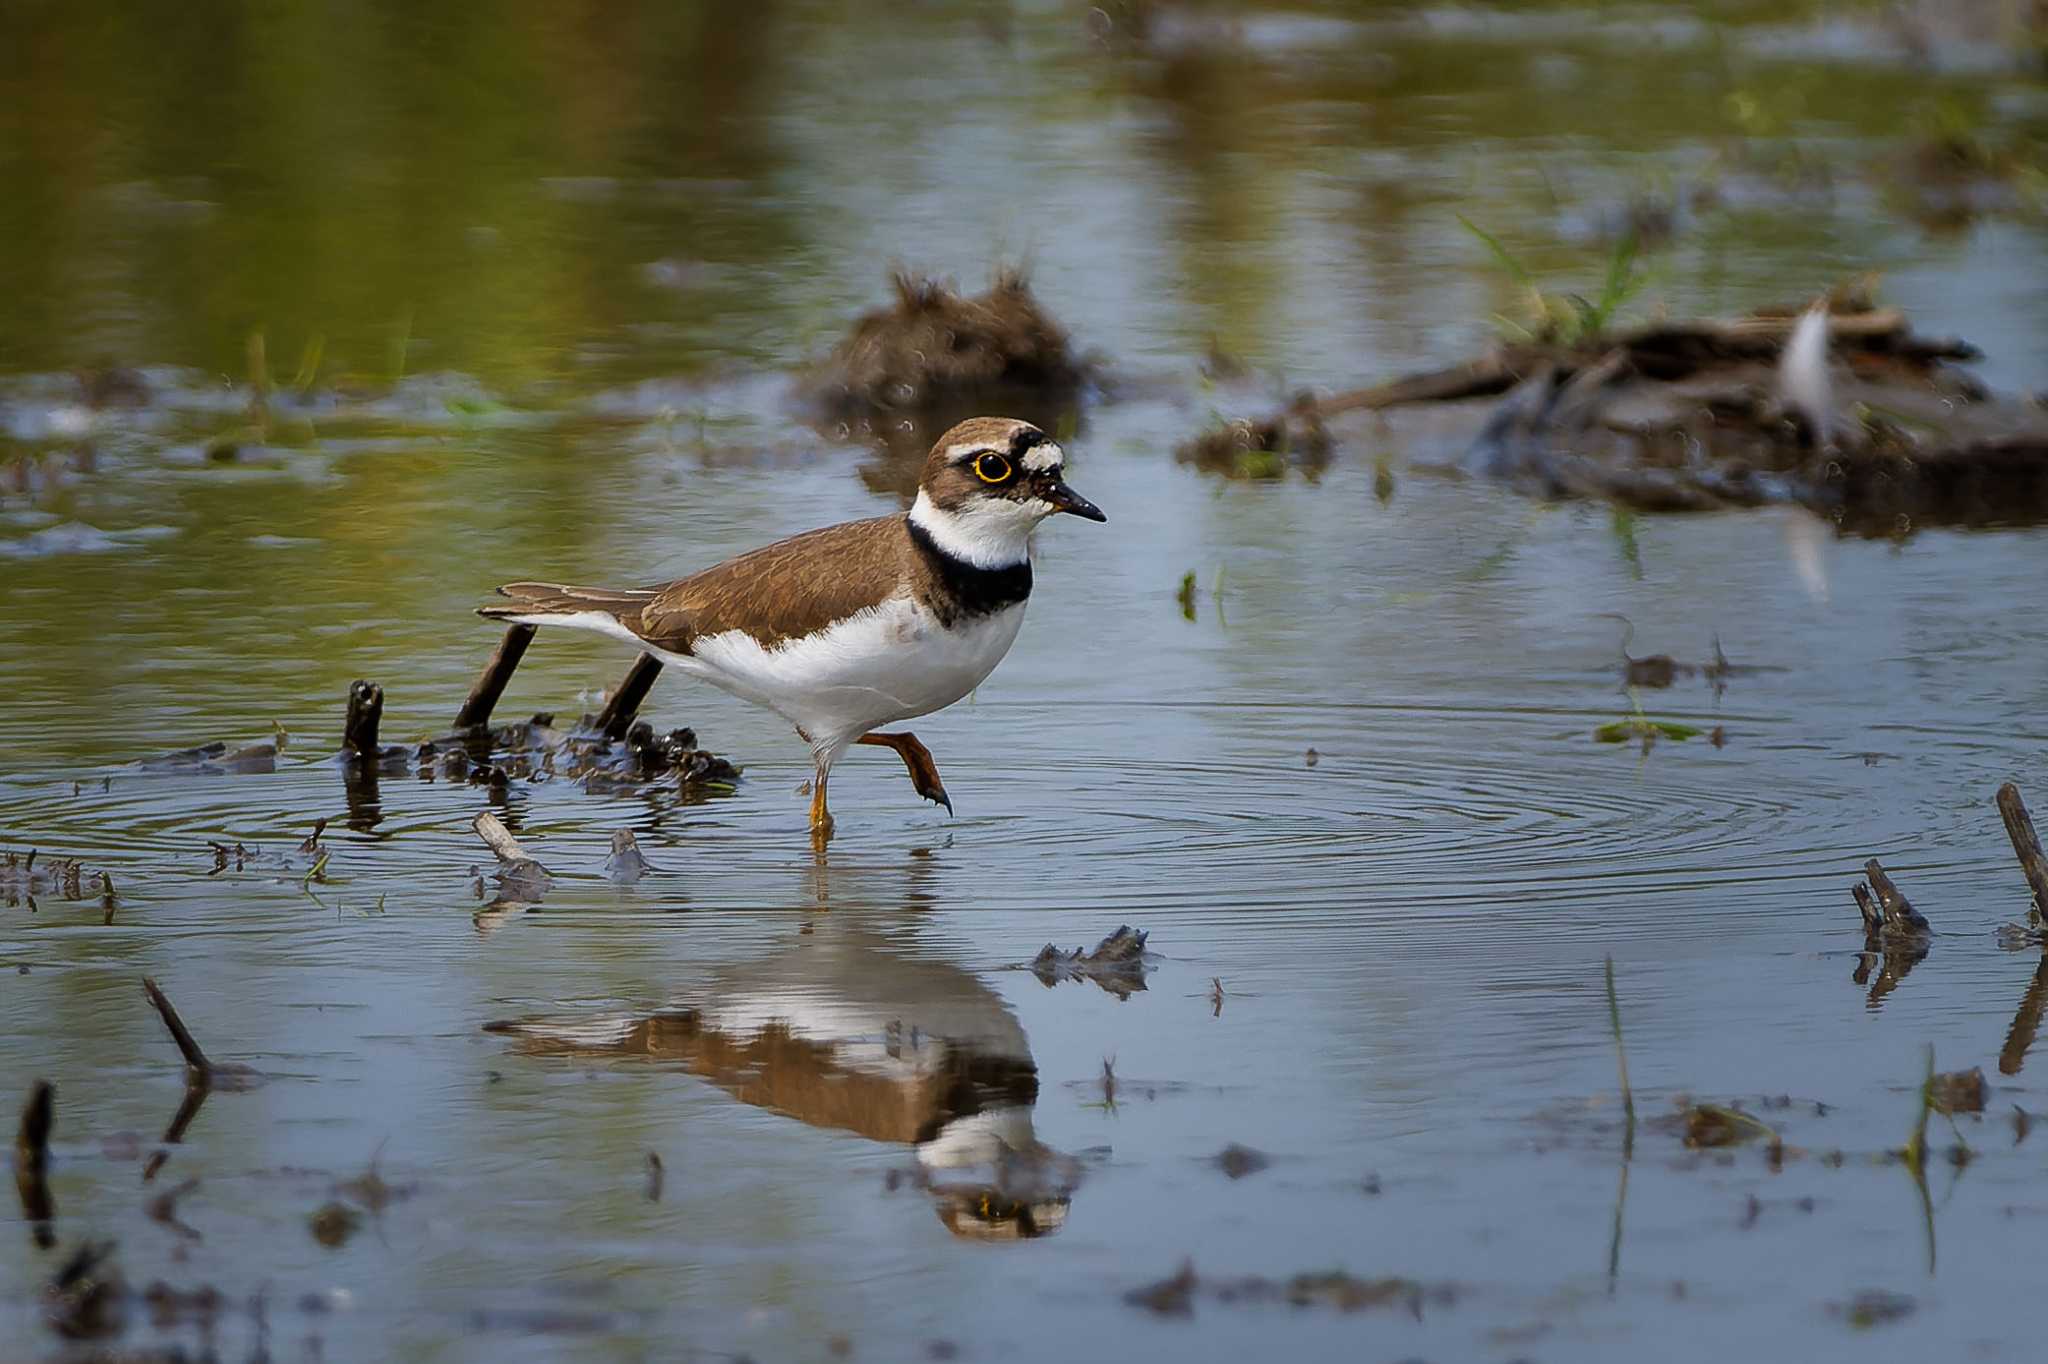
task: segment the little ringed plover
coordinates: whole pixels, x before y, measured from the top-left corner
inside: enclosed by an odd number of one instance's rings
[[[673,582],[641,589],[607,589],[521,581],[497,589],[509,601],[479,607],[479,615],[509,622],[580,627],[622,639],[669,665],[783,716],[811,748],[815,771],[810,817],[812,836],[821,841],[832,833],[825,792],[830,768],[854,742],[888,746],[902,758],[918,793],[952,808],[928,749],[910,733],[876,733],[876,728],[937,711],[973,691],[1004,657],[1018,634],[1032,585],[1031,544],[1039,523],[1059,512],[1105,522],[1104,513],[1064,483],[1064,451],[1042,431],[1020,420],[983,417],[962,422],[940,437],[928,456],[910,512],[830,526],[770,544]]]

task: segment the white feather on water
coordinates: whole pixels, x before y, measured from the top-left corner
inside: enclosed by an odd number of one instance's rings
[[[1817,304],[1800,316],[1782,353],[1778,376],[1782,400],[1807,422],[1817,446],[1825,446],[1831,440],[1832,389],[1828,366],[1829,327],[1826,304]]]

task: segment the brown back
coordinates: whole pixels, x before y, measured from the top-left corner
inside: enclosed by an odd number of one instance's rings
[[[661,588],[639,612],[638,633],[650,642],[675,652],[688,653],[693,640],[739,628],[769,647],[821,630],[891,596],[900,588],[913,551],[904,517],[893,515],[813,530],[741,555]]]

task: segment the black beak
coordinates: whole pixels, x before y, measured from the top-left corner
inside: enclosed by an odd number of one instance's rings
[[[1062,512],[1073,514],[1097,522],[1106,522],[1107,517],[1100,509],[1069,487],[1063,480],[1055,479],[1041,493],[1042,498]]]

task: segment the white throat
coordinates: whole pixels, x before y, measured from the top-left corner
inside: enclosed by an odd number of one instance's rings
[[[943,553],[981,568],[1001,569],[1030,561],[1033,532],[1053,507],[1042,502],[1020,503],[1004,499],[977,499],[958,512],[937,508],[921,488],[909,513],[910,522],[924,530]]]

